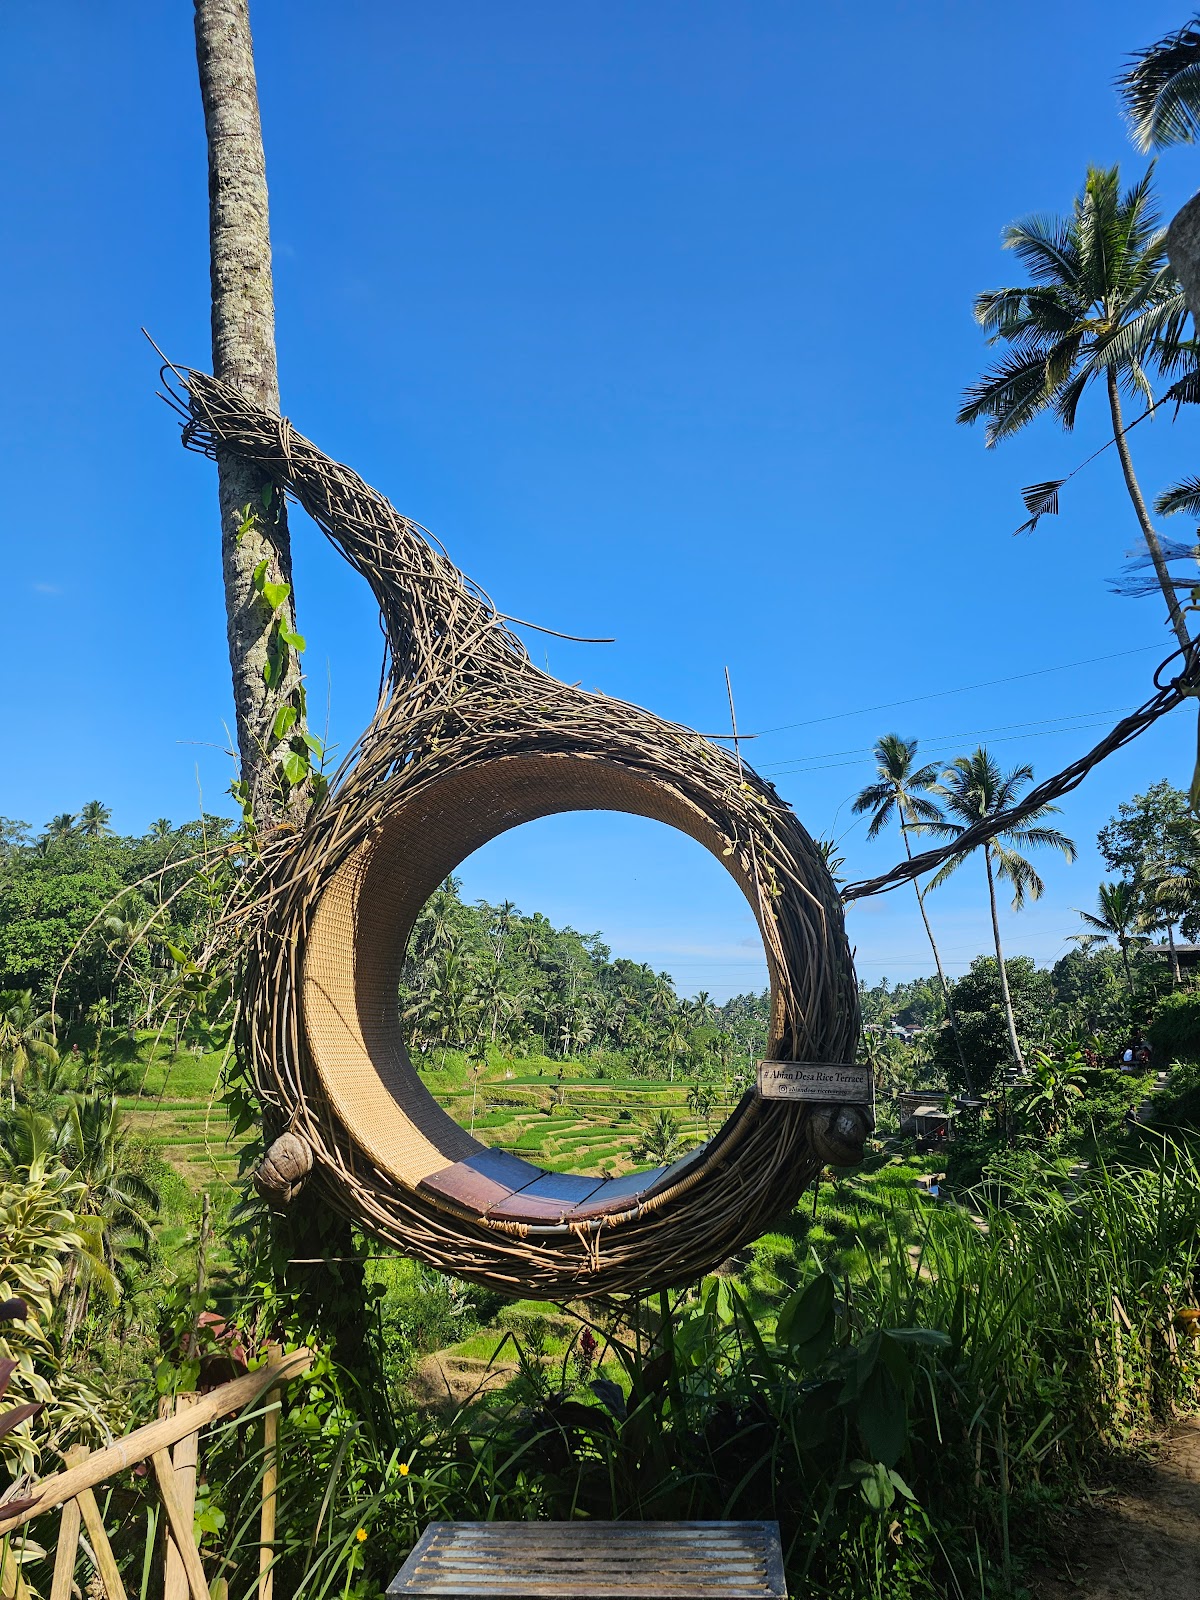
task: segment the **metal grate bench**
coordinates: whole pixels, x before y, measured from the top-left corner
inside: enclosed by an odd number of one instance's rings
[[[534,1597],[544,1600],[662,1600],[787,1600],[778,1525],[774,1522],[610,1522],[576,1521],[564,1523],[525,1522],[433,1523],[425,1531],[387,1592],[390,1597]]]

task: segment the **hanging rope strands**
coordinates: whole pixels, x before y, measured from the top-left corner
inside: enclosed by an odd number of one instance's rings
[[[275,417],[204,374],[179,372],[185,444],[212,457],[218,447],[255,463],[300,503],[371,587],[381,610],[390,657],[376,714],[302,829],[266,838],[252,896],[234,914],[242,965],[240,1034],[262,1098],[268,1139],[283,1140],[262,1180],[289,1195],[304,1181],[372,1232],[435,1266],[512,1293],[560,1299],[664,1286],[693,1279],[745,1245],[793,1202],[826,1162],[858,1160],[868,1127],[865,1108],[743,1098],[717,1136],[673,1165],[614,1179],[554,1174],[478,1143],[433,1101],[409,1058],[399,1020],[398,989],[410,931],[429,894],[476,848],[518,824],[555,813],[604,808],[652,818],[690,835],[721,861],[743,890],[761,929],[771,981],[770,1058],[839,1065],[854,1062],[859,1026],[856,983],[837,891],[812,840],[774,789],[705,737],[618,700],[564,685],[536,667],[487,596],[376,491]]]

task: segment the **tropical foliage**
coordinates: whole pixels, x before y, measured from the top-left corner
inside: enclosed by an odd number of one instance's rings
[[[1035,215],[1007,227],[1003,238],[1033,281],[985,292],[976,299],[975,314],[991,343],[1008,345],[1008,353],[967,390],[957,418],[962,423],[984,422],[989,446],[1011,436],[1048,410],[1067,431],[1073,428],[1083,395],[1095,381],[1104,385],[1112,431],[1126,486],[1178,643],[1187,651],[1190,641],[1167,558],[1134,470],[1120,397],[1131,394],[1145,407],[1154,407],[1153,376],[1171,378],[1168,396],[1190,399],[1196,352],[1186,332],[1188,307],[1168,261],[1149,172],[1122,193],[1118,168],[1091,168],[1069,217]],[[1026,490],[1030,530],[1042,516],[1057,510],[1060,480]]]
[[[1193,16],[1188,23],[1132,56],[1117,82],[1128,117],[1134,142],[1142,152],[1184,143],[1194,143],[1200,130],[1200,16]]]

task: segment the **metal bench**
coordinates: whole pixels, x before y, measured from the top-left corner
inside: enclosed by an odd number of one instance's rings
[[[576,1521],[563,1523],[528,1522],[434,1523],[428,1526],[389,1589],[387,1596],[452,1600],[456,1597],[535,1597],[539,1600],[722,1600],[787,1600],[778,1524],[774,1522],[612,1522]]]

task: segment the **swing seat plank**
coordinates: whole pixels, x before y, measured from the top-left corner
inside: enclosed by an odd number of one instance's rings
[[[565,1523],[510,1522],[430,1524],[386,1593],[391,1597],[405,1596],[417,1600],[473,1600],[477,1597],[541,1600],[748,1600],[787,1600],[778,1524],[774,1522],[612,1522],[576,1521]]]

